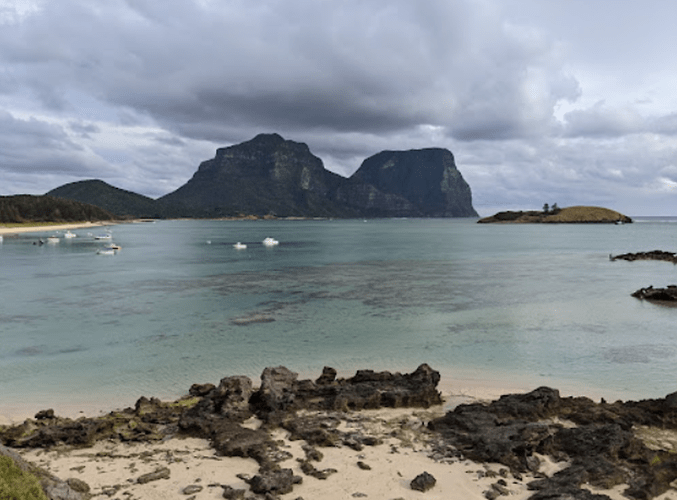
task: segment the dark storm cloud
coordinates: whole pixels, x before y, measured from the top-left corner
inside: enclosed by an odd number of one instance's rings
[[[278,132],[286,138],[305,143],[332,170],[349,176],[363,159],[384,149],[407,149],[437,146],[451,149],[481,208],[549,203],[581,203],[625,197],[648,202],[656,192],[669,193],[676,161],[677,104],[672,91],[674,52],[668,35],[670,3],[650,0],[638,7],[629,2],[609,3],[523,0],[343,0],[227,0],[109,0],[101,3],[78,0],[8,0],[0,6],[0,111],[0,178],[7,193],[33,185],[36,193],[79,178],[97,177],[121,187],[157,197],[178,187],[190,178],[201,161],[212,157],[216,148],[247,140],[262,132]],[[18,181],[23,172],[36,172],[30,181]]]
[[[557,83],[568,79],[556,68],[540,67],[546,78],[533,78],[528,69],[540,56],[545,62],[552,48],[543,37],[506,27],[495,11],[474,2],[359,2],[355,0],[340,3],[308,1],[207,3],[204,7],[192,2],[107,2],[102,5],[65,0],[45,3],[44,10],[2,32],[3,57],[22,73],[21,84],[27,85],[48,109],[64,110],[69,106],[68,89],[86,92],[109,104],[126,106],[148,114],[167,127],[190,132],[193,123],[234,123],[251,128],[265,126],[292,130],[315,128],[331,131],[370,131],[380,133],[399,130],[422,124],[449,126],[457,138],[494,138],[517,137],[548,124],[556,100],[576,98],[576,82]]]
[[[72,153],[78,154],[83,150],[79,145],[70,140],[62,127],[32,118],[26,120],[17,118],[5,111],[0,110],[0,167],[35,169],[40,167],[31,164],[32,152],[46,150],[55,153],[65,154]]]

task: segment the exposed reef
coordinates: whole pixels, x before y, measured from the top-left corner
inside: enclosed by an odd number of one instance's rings
[[[631,294],[634,297],[642,300],[646,300],[660,304],[673,305],[677,304],[677,285],[669,285],[664,288],[655,288],[652,285],[639,289]],[[673,264],[677,264],[677,254],[670,252],[659,250],[652,251],[620,254],[615,256],[609,255],[611,261],[621,260],[630,261],[652,260],[669,262]]]
[[[172,403],[141,397],[134,407],[95,418],[65,419],[47,409],[21,424],[0,429],[0,441],[11,448],[87,447],[101,439],[125,442],[155,442],[175,436],[207,438],[219,456],[254,458],[259,465],[258,475],[243,477],[255,498],[274,499],[293,490],[304,479],[282,464],[290,455],[273,436],[275,431],[286,431],[288,440],[303,440],[307,458],[300,467],[303,474],[322,479],[337,471],[330,468],[320,469],[313,464],[322,461],[321,447],[349,447],[356,450],[381,444],[383,436],[370,433],[367,427],[347,427],[341,422],[361,420],[360,410],[405,407],[432,408],[443,404],[437,387],[441,375],[425,364],[408,374],[361,370],[349,379],[337,378],[335,369],[326,368],[316,380],[298,380],[298,375],[284,367],[265,368],[258,389],[247,376],[224,377],[218,384],[194,384],[186,396]],[[584,485],[607,488],[625,484],[624,494],[629,498],[650,499],[669,490],[677,479],[677,392],[662,399],[608,403],[597,403],[585,397],[561,397],[556,389],[542,387],[526,394],[509,394],[489,403],[463,404],[417,429],[417,438],[426,442],[432,459],[443,463],[464,460],[505,465],[503,476],[519,483],[530,477],[527,487],[535,492],[529,499],[607,499],[605,495],[591,493]],[[539,472],[540,458],[544,455],[564,465],[560,471],[548,477]],[[424,491],[435,486],[435,478],[424,472],[412,480],[411,488]],[[510,492],[500,479],[485,496],[492,499]],[[244,498],[245,492],[223,484],[224,498]],[[654,430],[672,434],[656,440]],[[158,468],[156,476],[165,478],[168,472]],[[369,471],[369,464],[360,462],[357,467]],[[254,417],[259,424],[254,427],[246,424]]]
[[[669,285],[664,288],[655,288],[651,286],[639,289],[631,295],[639,299],[666,303],[677,304],[677,285]]]
[[[646,260],[651,260],[666,261],[677,265],[677,257],[676,253],[659,250],[652,250],[654,251],[621,254],[614,256],[610,256],[610,261],[621,260],[629,261]]]

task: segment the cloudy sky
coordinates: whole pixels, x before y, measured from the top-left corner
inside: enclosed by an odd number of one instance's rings
[[[216,148],[245,141],[262,132],[277,132],[285,138],[307,143],[328,169],[349,176],[365,158],[385,149],[448,148],[456,157],[457,166],[472,188],[475,207],[482,216],[504,209],[539,208],[545,203],[603,205],[631,215],[677,215],[677,3],[669,0],[294,0],[0,0],[0,195],[25,193],[40,194],[67,182],[94,178],[156,198],[186,183],[202,161],[213,157]]]

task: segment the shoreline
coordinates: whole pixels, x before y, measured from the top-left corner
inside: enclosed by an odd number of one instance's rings
[[[194,500],[253,498],[248,491],[272,499],[325,498],[332,500],[359,498],[419,500],[423,492],[427,500],[495,499],[502,495],[519,499],[552,498],[554,493],[569,493],[580,488],[613,500],[621,500],[626,492],[641,487],[647,499],[666,500],[677,490],[677,475],[672,474],[673,455],[677,450],[677,430],[670,414],[677,394],[637,404],[594,402],[586,397],[569,397],[545,386],[523,392],[512,382],[487,386],[486,381],[453,380],[440,385],[440,373],[423,364],[410,374],[358,370],[351,379],[337,378],[336,370],[326,367],[317,380],[300,379],[285,367],[265,368],[257,388],[247,376],[229,376],[218,384],[193,384],[187,396],[171,401],[142,398],[132,407],[102,415],[95,421],[68,421],[58,412],[43,412],[34,419],[5,432],[4,445],[75,490],[88,493],[68,498],[104,500],[109,497],[151,500],[187,496]],[[653,468],[664,461],[667,468],[664,477]],[[654,476],[661,484],[654,489]],[[457,409],[461,403],[476,403]],[[626,423],[609,425],[609,420]]]
[[[86,221],[88,222],[59,224],[35,226],[23,226],[9,227],[4,225],[0,225],[0,235],[10,235],[24,233],[45,232],[87,228],[94,227],[98,227],[118,224],[118,222],[112,221],[106,221],[94,222]]]
[[[597,402],[604,397],[610,400],[615,399],[588,388],[575,391],[546,383],[535,383],[526,379],[520,380],[500,380],[493,378],[479,378],[468,373],[458,373],[451,377],[441,371],[442,375],[438,388],[444,401],[441,407],[444,411],[449,411],[461,404],[494,401],[504,395],[526,393],[544,385],[558,389],[563,396],[585,396]],[[0,404],[0,425],[15,425],[32,418],[40,411],[53,409],[56,415],[75,420],[82,417],[94,418],[103,416],[110,412],[132,407],[140,397],[157,398],[164,402],[171,402],[186,396],[190,388],[186,387],[181,393],[139,394],[128,399],[112,401],[106,397],[100,400],[92,400],[76,402],[68,401],[57,404],[21,403]],[[320,374],[299,372],[298,380],[309,379],[314,380]],[[196,381],[196,383],[211,383],[218,384],[219,379]],[[350,378],[354,373],[340,373],[341,378]],[[233,374],[223,374],[223,378]],[[252,377],[256,385],[257,379]]]
[[[539,380],[532,378],[511,376],[507,378],[499,372],[456,369],[449,371],[440,368],[441,377],[438,387],[444,401],[443,407],[445,411],[451,410],[459,404],[494,401],[504,395],[526,393],[543,386],[555,388],[564,396],[584,396],[598,403],[603,398],[609,401],[641,399],[653,396],[638,398],[625,397],[602,389],[578,385],[571,382],[548,380]],[[37,412],[52,408],[56,414],[62,417],[76,419],[83,417],[93,418],[102,416],[112,411],[119,411],[133,406],[140,397],[157,398],[164,402],[174,401],[188,395],[189,387],[185,387],[179,392],[169,392],[141,393],[121,399],[104,394],[100,399],[89,399],[76,401],[68,400],[57,403],[15,402],[8,404],[0,404],[0,425],[16,425],[28,418],[33,418]],[[314,380],[319,376],[320,372],[298,370],[298,380],[310,379]],[[218,385],[220,378],[236,375],[229,373],[222,373],[209,380],[196,380],[192,383],[213,383]],[[356,371],[341,370],[338,376],[346,379],[352,377]],[[259,382],[258,376],[249,375],[256,386]],[[397,369],[390,372],[397,373]]]

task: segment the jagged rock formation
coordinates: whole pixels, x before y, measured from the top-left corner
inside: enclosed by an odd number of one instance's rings
[[[101,180],[85,180],[66,184],[48,192],[48,196],[74,200],[100,207],[109,212],[121,217],[127,216],[134,217],[159,217],[158,207],[155,201],[151,198],[115,187]]]
[[[63,186],[50,192],[56,195],[95,203],[119,215],[212,218],[246,215],[290,217],[467,217],[478,216],[472,206],[470,189],[455,166],[453,155],[447,150],[437,148],[407,151],[385,151],[367,159],[352,177],[347,179],[325,169],[321,159],[313,155],[306,144],[286,140],[277,134],[260,134],[250,141],[217,150],[215,157],[202,163],[191,179],[175,191],[155,200],[114,188],[100,181],[86,181]]]
[[[383,444],[384,435],[370,433],[366,427],[341,426],[342,418],[358,421],[356,410],[384,407],[429,407],[443,403],[437,388],[440,374],[424,364],[409,374],[361,370],[349,379],[336,378],[336,369],[326,368],[317,380],[298,380],[298,375],[284,367],[266,368],[262,374],[260,387],[255,389],[250,379],[244,376],[224,377],[219,384],[193,384],[187,397],[168,403],[142,397],[134,407],[95,418],[63,419],[46,410],[16,426],[0,427],[0,442],[9,447],[91,446],[97,439],[151,442],[180,435],[207,438],[218,455],[254,458],[259,464],[259,474],[245,479],[252,492],[274,499],[290,491],[302,478],[280,465],[290,456],[271,435],[279,427],[289,432],[288,440],[305,440],[306,459],[300,468],[306,476],[325,477],[336,470],[318,469],[309,462],[323,460],[319,447],[345,446],[355,450]],[[540,474],[526,486],[534,492],[529,500],[560,499],[609,500],[608,495],[591,493],[585,485],[605,489],[624,484],[624,495],[631,499],[648,500],[669,490],[677,479],[677,392],[657,400],[596,402],[584,397],[561,397],[556,389],[542,387],[525,394],[509,394],[489,403],[464,404],[428,421],[419,431],[430,447],[431,457],[438,461],[468,459],[480,463],[502,463],[515,480],[522,481],[527,473]],[[566,465],[550,477],[539,473],[539,453]],[[415,489],[425,490],[435,484],[434,477],[423,474],[415,479]],[[246,492],[224,486],[224,498],[243,498]],[[254,414],[262,423],[256,430],[242,424]],[[499,482],[491,486],[499,493],[487,499],[510,493]],[[392,437],[398,433],[389,428],[387,436]]]
[[[218,384],[194,384],[186,397],[169,404],[154,398],[141,397],[134,407],[99,417],[73,420],[56,416],[52,410],[44,410],[19,425],[7,427],[0,426],[0,443],[13,448],[67,446],[91,446],[97,441],[106,439],[151,442],[179,434],[209,439],[218,455],[253,458],[260,464],[259,474],[246,480],[253,492],[273,499],[288,492],[303,479],[278,464],[289,456],[269,434],[272,429],[280,427],[290,432],[294,439],[305,439],[310,446],[349,446],[354,449],[380,444],[380,440],[359,432],[339,430],[339,418],[317,414],[295,415],[300,410],[344,411],[368,408],[393,407],[428,407],[443,403],[437,388],[440,374],[424,363],[410,374],[360,370],[350,379],[336,378],[336,370],[326,367],[318,380],[298,380],[298,375],[284,367],[266,368],[262,374],[260,387],[255,389],[250,378],[243,376],[226,377]],[[254,414],[264,423],[259,429],[252,429],[241,424]],[[332,469],[317,470],[309,463],[304,468],[307,475],[329,475]],[[320,453],[309,448],[307,452],[309,459],[317,460]]]
[[[480,462],[496,462],[506,465],[515,474],[538,470],[539,460],[535,453],[548,455],[557,461],[570,461],[569,465],[552,476],[531,482],[528,487],[536,492],[529,500],[560,499],[610,499],[605,495],[594,495],[580,486],[584,484],[605,489],[625,484],[624,495],[635,499],[650,499],[667,491],[677,476],[677,463],[672,449],[654,445],[649,429],[675,430],[677,423],[677,393],[672,393],[663,399],[607,403],[603,400],[599,404],[583,397],[562,398],[556,389],[541,387],[529,393],[506,395],[488,405],[478,404],[460,405],[443,417],[429,422],[429,428],[441,436],[440,453],[456,454]]]
[[[631,294],[634,297],[643,300],[653,301],[661,303],[668,303],[674,305],[677,301],[677,285],[669,285],[664,288],[655,288],[651,286],[640,289]]]
[[[510,211],[500,212],[492,216],[480,219],[477,223],[606,223],[617,224],[632,223],[632,219],[616,211],[601,207],[589,206],[574,206],[547,212],[541,211]]]

